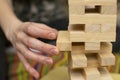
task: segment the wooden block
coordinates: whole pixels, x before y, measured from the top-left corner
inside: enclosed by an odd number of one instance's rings
[[[110,74],[106,68],[98,68],[99,71],[101,75],[101,80],[113,80],[111,76],[110,75]]]
[[[100,42],[85,42],[85,50],[89,50],[87,51],[94,50],[100,50]]]
[[[97,0],[69,0],[69,4],[73,4],[78,3],[81,5],[85,4],[83,5],[90,5],[88,4],[95,5],[112,5],[117,4],[117,0],[103,0],[105,1]]]
[[[101,51],[100,49],[99,53],[112,53],[112,43],[108,42],[102,42],[101,45]]]
[[[86,24],[85,27],[85,31],[86,33],[90,32],[95,33],[100,33],[101,29],[101,25],[99,24]]]
[[[77,69],[75,70],[70,70],[70,80],[85,80],[85,79],[82,72],[84,71],[81,69]]]
[[[75,70],[70,70],[70,80],[87,80],[87,79],[85,79],[85,74],[84,74],[84,71],[86,71],[86,75],[88,75],[89,78],[88,78],[88,80],[113,80],[112,77],[110,76],[110,74],[106,68],[103,67],[101,67],[97,69],[97,68],[93,68],[93,69],[92,68],[91,69],[89,68],[88,70],[87,69],[85,70],[85,69],[75,69]],[[94,78],[92,79],[92,78]],[[94,75],[94,76],[93,76]],[[86,78],[87,78],[87,77]],[[96,78],[95,77],[96,77]],[[98,78],[99,77],[99,78]],[[90,78],[91,78],[91,79]],[[95,78],[95,79],[94,79]]]
[[[72,49],[71,53],[74,54],[83,54],[85,49],[84,46],[85,45],[84,42],[79,42],[75,43],[72,43]]]
[[[58,47],[60,51],[71,51],[71,43],[69,35],[69,32],[67,31],[59,31],[58,37],[57,40],[57,47]]]
[[[112,42],[116,41],[116,33],[114,32],[115,33],[110,32],[112,33],[88,33],[76,31],[70,31],[70,40],[73,42]],[[109,35],[109,36],[108,37],[108,35]]]
[[[98,56],[99,62],[101,66],[108,66],[115,65],[115,56],[111,53],[99,53]]]
[[[111,32],[115,32],[116,34],[116,24],[102,24],[101,27],[101,32],[106,33]]]
[[[85,6],[83,5],[81,5],[78,3],[74,4],[70,4],[69,7],[69,14],[76,15],[80,15],[85,14]]]
[[[93,53],[95,54],[88,54],[86,55],[87,59],[87,67],[100,67],[100,65],[98,61],[97,54]]]
[[[72,69],[75,68],[87,67],[87,59],[83,51],[85,50],[83,50],[84,48],[84,43],[72,43],[72,47],[71,56],[71,67]]]
[[[72,64],[71,62],[71,67],[72,69],[79,68],[87,67],[87,59],[85,55],[86,54],[78,54],[76,55],[72,54],[71,56]]]
[[[97,14],[93,13],[95,14],[91,14],[79,15],[69,15],[69,24],[105,24],[107,23],[110,24],[108,23],[112,24],[116,24],[116,22],[117,16],[115,15],[105,15]]]
[[[117,14],[117,5],[102,5],[101,8],[101,14],[113,15]]]
[[[99,69],[92,67],[94,68],[84,68],[85,77],[86,79],[84,80],[102,80],[100,78],[100,74],[98,70]]]

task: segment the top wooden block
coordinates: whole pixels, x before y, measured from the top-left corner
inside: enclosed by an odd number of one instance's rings
[[[80,3],[80,5],[116,5],[117,4],[117,0],[69,0],[69,4],[78,3]]]

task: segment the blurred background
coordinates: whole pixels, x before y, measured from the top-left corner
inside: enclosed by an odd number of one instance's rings
[[[67,30],[68,24],[68,4],[67,0],[12,0],[12,2],[9,2],[12,4],[13,8],[14,11],[17,17],[21,20],[25,22],[26,21],[30,21],[39,23],[43,23],[53,27],[59,30]],[[15,51],[14,49],[10,43],[5,37],[1,29],[0,31],[0,80],[35,80],[32,76],[28,74],[22,65],[22,64],[19,60],[15,53]],[[120,55],[119,57],[120,49],[120,0],[118,0],[118,6],[117,27],[117,31],[116,29],[117,35],[116,42],[112,43],[113,45],[113,52],[116,56],[117,61],[118,60],[120,60]],[[53,66],[49,66],[41,65],[36,62],[31,62],[31,65],[38,70],[41,74],[41,76],[44,76],[49,70],[53,68]],[[58,63],[58,65],[67,65],[65,64],[67,60],[66,58],[64,60],[63,56],[66,57],[68,57],[66,56],[62,54],[63,55],[53,57]],[[112,66],[108,68],[111,72],[120,73],[120,61],[118,61],[118,63],[114,66]],[[55,43],[52,41],[41,39],[45,42],[47,42],[53,44]]]

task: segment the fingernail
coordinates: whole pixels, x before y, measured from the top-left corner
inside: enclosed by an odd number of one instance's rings
[[[39,77],[39,74],[35,73],[37,74],[34,74],[36,79],[40,78]]]
[[[56,38],[56,34],[55,33],[52,33],[48,34],[48,35],[50,39],[55,39]]]
[[[53,62],[53,60],[51,59],[47,59],[45,62],[45,64],[52,64]]]
[[[58,49],[53,49],[52,48],[51,53],[56,55],[57,53],[58,55]]]

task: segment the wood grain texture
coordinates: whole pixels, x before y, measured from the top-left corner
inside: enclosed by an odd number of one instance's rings
[[[117,5],[108,5],[110,6],[106,5],[102,5],[104,6],[101,6],[101,14],[114,15],[118,14],[117,13]]]
[[[101,24],[101,32],[104,33],[115,32],[116,34],[116,24]]]
[[[90,50],[88,51],[93,50],[100,50],[100,42],[85,42],[85,50]]]
[[[70,31],[70,40],[73,42],[115,42],[116,40],[116,33],[115,32],[111,33],[113,32],[109,33],[88,33],[76,31]],[[109,36],[108,37],[108,35],[109,35]]]
[[[115,65],[115,56],[111,53],[99,53],[98,56],[99,62],[101,66],[108,66]]]
[[[103,1],[99,0],[69,0],[69,4],[74,4],[79,3],[81,5],[90,5],[88,4],[95,5],[116,5],[117,4],[117,0],[103,0],[105,1],[101,0]]]
[[[103,15],[95,13],[94,14],[90,14],[80,15],[72,15],[74,14],[70,15],[69,13],[69,24],[107,24],[105,23],[112,24],[116,24],[116,20],[117,16],[115,15]]]
[[[110,74],[106,68],[103,67],[100,67],[95,69],[95,68],[91,69],[89,67],[90,71],[87,72],[86,70],[86,74],[89,75],[90,77],[93,78],[93,79],[88,79],[88,80],[113,80]],[[86,78],[87,78],[88,76],[87,77],[85,76],[84,71],[85,68],[84,69],[75,69],[75,70],[71,70],[69,71],[70,73],[69,75],[70,75],[70,80],[87,80]],[[90,73],[89,72],[93,73],[93,75],[92,74],[90,75]],[[95,74],[95,72],[98,72]],[[94,69],[94,70],[93,69]],[[94,75],[94,76],[93,76]],[[91,76],[92,76],[92,77]],[[95,77],[96,77],[96,78]],[[99,78],[98,78],[99,77]],[[95,78],[95,79],[94,79]]]
[[[58,37],[57,40],[57,47],[58,47],[60,51],[71,51],[71,43],[69,35],[69,32],[67,31],[59,31]]]
[[[84,68],[84,72],[85,76],[86,79],[84,80],[101,80],[100,77],[100,73],[97,68],[91,67],[92,68],[88,67],[90,68]]]
[[[81,5],[78,3],[70,5],[69,6],[69,14],[80,15],[86,14],[85,13],[85,6]]]
[[[92,33],[100,33],[101,31],[101,25],[99,24],[86,24],[85,27],[85,32],[87,33],[91,32]]]

